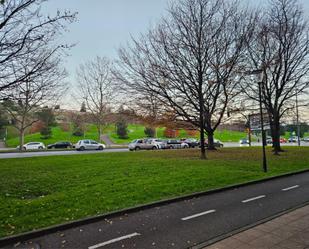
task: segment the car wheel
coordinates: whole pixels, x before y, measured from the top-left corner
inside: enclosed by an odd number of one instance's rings
[[[22,147],[22,150],[25,151],[27,150],[26,147]]]
[[[140,147],[136,147],[135,150],[138,151],[140,150]]]
[[[158,149],[155,145],[154,147],[153,145],[152,150],[157,150]]]
[[[79,150],[82,151],[86,150],[85,149],[85,147],[81,146]]]
[[[40,150],[43,150],[43,147],[41,146],[37,148]]]
[[[103,146],[99,146],[98,150],[103,150],[104,149]]]
[[[173,149],[173,146],[169,146],[169,149]]]

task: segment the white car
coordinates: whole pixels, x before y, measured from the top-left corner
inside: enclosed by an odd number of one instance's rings
[[[155,150],[160,149],[160,144],[155,140],[157,139],[137,139],[129,143],[128,147],[130,151],[137,150]]]
[[[84,151],[85,150],[101,150],[105,149],[105,145],[97,142],[93,140],[81,140],[77,142],[75,146],[76,150]]]
[[[159,149],[165,149],[167,145],[166,141],[162,140],[163,139],[153,138],[148,138],[146,139],[147,143],[149,143],[154,145]]]
[[[242,146],[249,146],[249,140],[245,138],[246,139],[242,139],[239,141],[239,145]]]
[[[39,142],[30,142],[26,144],[25,143],[22,147],[22,150],[41,150],[46,149],[45,145],[43,144],[45,143]],[[20,148],[18,145],[16,149],[19,149]]]

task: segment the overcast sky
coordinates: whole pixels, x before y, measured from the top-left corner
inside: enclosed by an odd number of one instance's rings
[[[74,76],[76,68],[79,64],[93,58],[98,55],[101,56],[106,56],[112,59],[117,57],[117,49],[120,45],[125,43],[130,40],[130,35],[135,36],[140,33],[145,32],[150,25],[156,23],[159,18],[165,14],[169,0],[77,0],[49,0],[43,7],[43,11],[52,14],[59,10],[67,9],[73,12],[78,12],[78,18],[77,22],[69,26],[70,32],[65,35],[64,40],[69,43],[76,43],[76,45],[71,51],[71,55],[66,61],[65,65],[70,74],[69,81],[74,86]],[[258,5],[265,4],[268,0],[242,0],[246,3]],[[309,17],[309,0],[300,0],[304,7],[304,11]]]

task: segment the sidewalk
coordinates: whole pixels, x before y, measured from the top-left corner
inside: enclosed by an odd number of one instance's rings
[[[205,249],[309,249],[309,205],[304,207],[283,215],[270,221],[240,233],[204,248]]]

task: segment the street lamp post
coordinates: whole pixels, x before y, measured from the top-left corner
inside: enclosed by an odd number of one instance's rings
[[[262,102],[262,92],[263,74],[263,70],[253,70],[255,71],[246,72],[247,75],[258,75],[260,76],[258,80],[258,88],[259,100],[260,118],[261,125],[262,141],[262,147],[263,157],[262,161],[263,171],[266,172],[267,172],[268,168],[267,166],[266,149],[265,150],[266,144],[266,135],[264,129],[264,120]]]

